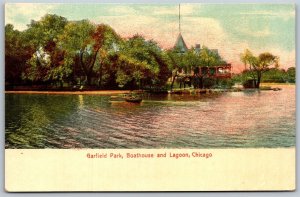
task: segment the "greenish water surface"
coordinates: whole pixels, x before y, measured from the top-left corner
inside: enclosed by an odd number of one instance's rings
[[[207,95],[151,95],[145,96],[142,104],[135,104],[122,101],[111,101],[110,96],[88,95],[14,94],[5,94],[5,148],[12,148],[227,148],[266,147],[270,148],[295,146],[295,86],[283,86],[281,91],[268,91],[232,92]]]

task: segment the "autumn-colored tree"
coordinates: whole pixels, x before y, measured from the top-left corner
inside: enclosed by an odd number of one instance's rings
[[[35,50],[29,43],[24,41],[24,33],[14,29],[14,26],[8,23],[5,27],[5,83],[8,85],[16,85],[24,83],[22,76],[23,73],[26,68],[26,63],[32,56]]]
[[[47,14],[38,21],[33,21],[28,25],[28,29],[24,31],[24,38],[23,42],[28,43],[35,49],[32,55],[30,60],[27,61],[27,67],[23,74],[24,79],[28,79],[32,81],[45,82],[49,82],[58,81],[62,84],[63,80],[70,75],[71,69],[67,67],[63,66],[64,53],[58,46],[58,37],[62,34],[67,23],[67,19],[63,17],[55,15]]]
[[[106,53],[113,49],[115,43],[117,43],[120,38],[115,32],[112,28],[107,25],[101,24],[97,26],[93,24],[86,20],[81,21],[69,23],[65,28],[65,32],[60,39],[61,44],[66,52],[68,58],[74,59],[68,63],[74,64],[74,60],[78,57],[79,64],[84,75],[86,79],[86,84],[91,86],[92,82],[92,77],[95,76],[96,77],[95,65],[98,64],[99,84],[101,85],[102,78],[103,72],[103,65]]]

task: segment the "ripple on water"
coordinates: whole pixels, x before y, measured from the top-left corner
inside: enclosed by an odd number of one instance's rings
[[[124,102],[110,102],[108,96],[70,95],[47,95],[33,95],[11,94],[5,96],[6,107],[5,112],[6,120],[5,124],[6,148],[203,148],[254,147],[288,147],[295,146],[295,87],[284,87],[282,91],[273,92],[267,91],[246,93],[238,92],[218,94],[207,97],[203,96],[149,96],[140,104],[135,104]]]

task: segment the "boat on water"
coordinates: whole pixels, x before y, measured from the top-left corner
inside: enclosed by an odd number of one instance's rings
[[[142,98],[141,95],[131,94],[123,94],[125,95],[115,96],[111,96],[110,99],[111,102],[125,102],[123,101],[134,103],[138,103],[142,102]]]
[[[140,103],[142,100],[141,96],[137,95],[128,95],[126,96],[125,97],[125,101],[127,102],[136,103]]]

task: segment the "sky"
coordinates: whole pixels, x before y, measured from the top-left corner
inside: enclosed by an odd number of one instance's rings
[[[286,69],[295,65],[295,4],[186,4],[181,4],[181,33],[188,47],[192,47],[196,44],[218,50],[223,59],[232,64],[234,72],[239,72],[243,70],[244,66],[240,60],[240,55],[246,49],[250,49],[256,56],[263,52],[269,52],[280,57],[281,68]],[[77,20],[88,19],[96,24],[103,23],[107,24],[114,28],[118,34],[124,37],[128,37],[138,34],[142,35],[147,39],[152,39],[158,43],[162,48],[167,49],[173,47],[179,32],[178,8],[178,4],[67,4],[19,4],[6,4],[5,11],[5,24],[13,24],[15,29],[22,30],[26,29],[31,20],[38,20],[47,13],[52,14],[56,14],[65,17],[69,20]]]

